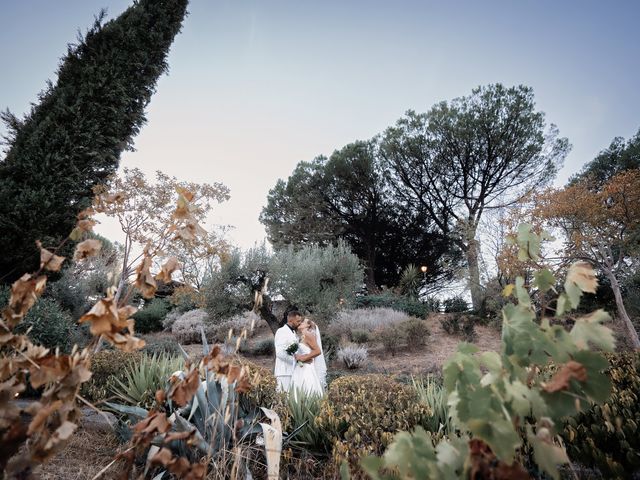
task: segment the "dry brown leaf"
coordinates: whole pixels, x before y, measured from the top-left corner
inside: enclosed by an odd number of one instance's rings
[[[151,463],[163,465],[165,467],[174,475],[178,478],[185,480],[201,480],[205,478],[206,472],[206,467],[204,464],[198,463],[191,464],[185,457],[173,457],[172,452],[167,448],[162,447],[151,459]]]
[[[174,376],[171,380],[173,383],[168,393],[168,397],[179,406],[184,406],[188,404],[200,386],[200,379],[198,371],[195,367],[185,375],[184,381]]]
[[[562,368],[555,374],[551,380],[542,386],[543,390],[549,393],[553,393],[570,388],[570,380],[573,378],[581,382],[585,382],[587,379],[587,372],[584,366],[578,362],[571,360],[562,366]]]
[[[35,413],[35,414],[28,427],[28,435],[32,435],[36,432],[40,431],[51,414],[58,411],[62,407],[63,403],[60,399],[46,406],[44,406],[38,402],[36,402],[30,406],[30,412]]]
[[[469,442],[469,456],[468,460],[469,466],[469,474],[468,478],[472,480],[488,479],[499,480],[530,480],[531,478],[525,469],[518,463],[514,462],[510,465],[497,458],[488,445],[479,439],[471,439]]]
[[[144,298],[153,298],[155,294],[157,287],[155,280],[150,271],[152,261],[151,257],[145,254],[144,259],[136,269],[136,275],[135,285],[141,292]]]
[[[101,335],[118,349],[130,352],[144,347],[145,341],[134,336],[134,319],[128,318],[136,312],[136,308],[131,306],[125,306],[117,309],[114,297],[110,295],[96,303],[88,313],[81,317],[78,321],[80,323],[91,322],[90,330],[93,335]]]
[[[41,241],[37,240],[36,244],[40,250],[40,268],[43,268],[47,270],[56,272],[59,271],[66,257],[59,256],[42,247]]]
[[[133,426],[133,429],[136,434],[149,434],[154,436],[158,434],[165,433],[170,430],[171,424],[167,419],[166,414],[161,412],[150,412],[148,416]]]
[[[162,267],[160,272],[154,278],[165,283],[170,283],[172,280],[172,273],[176,270],[180,268],[180,264],[177,258],[172,256],[168,259]]]
[[[90,332],[94,335],[99,335],[113,332],[117,332],[127,327],[127,323],[122,321],[113,295],[100,300],[84,315],[78,321],[79,323],[90,322]]]
[[[4,310],[4,317],[8,327],[12,328],[18,323],[35,303],[44,290],[47,278],[44,275],[33,278],[30,274],[26,274],[12,284],[11,290],[11,294],[8,307]]]
[[[76,247],[74,258],[75,261],[83,260],[92,256],[98,254],[102,246],[102,242],[98,240],[94,239],[89,239],[79,243]]]

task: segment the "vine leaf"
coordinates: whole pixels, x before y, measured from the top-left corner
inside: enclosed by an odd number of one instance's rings
[[[612,331],[602,324],[610,319],[610,315],[602,309],[600,309],[586,316],[579,317],[571,330],[570,335],[574,340],[577,347],[581,349],[587,349],[590,341],[594,345],[607,351],[613,351],[615,344],[615,340]]]

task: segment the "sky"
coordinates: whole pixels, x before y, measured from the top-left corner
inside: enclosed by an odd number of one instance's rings
[[[123,153],[121,166],[141,168],[148,176],[159,170],[184,180],[225,184],[231,189],[231,200],[215,208],[210,223],[234,226],[228,237],[243,249],[263,240],[266,231],[257,219],[271,189],[279,178],[287,179],[298,162],[329,154],[351,141],[371,138],[399,119],[407,109],[426,112],[434,103],[469,94],[474,87],[499,82],[508,85],[524,84],[533,87],[538,107],[574,146],[555,182],[560,186],[617,136],[628,138],[640,129],[640,2],[516,0],[451,1],[275,0],[191,0],[187,19],[169,54],[170,73],[161,78],[147,112],[148,123],[135,140],[136,151]],[[50,78],[54,82],[58,62],[80,31],[85,31],[102,7],[112,19],[132,3],[124,0],[0,0],[0,107],[23,115]],[[113,240],[120,240],[116,224],[106,221],[97,230]]]

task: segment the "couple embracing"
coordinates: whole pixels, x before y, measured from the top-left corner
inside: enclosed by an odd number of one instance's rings
[[[288,313],[285,325],[278,329],[274,337],[276,359],[274,373],[276,377],[279,391],[287,392],[291,391],[322,395],[326,384],[326,362],[323,353],[319,330],[316,324],[307,318],[303,318],[300,312],[293,310]]]

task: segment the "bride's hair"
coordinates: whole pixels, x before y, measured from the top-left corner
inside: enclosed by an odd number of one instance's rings
[[[316,326],[317,327],[316,323],[311,320],[312,319],[306,318],[302,321],[304,322],[308,322],[311,329],[315,330]]]

